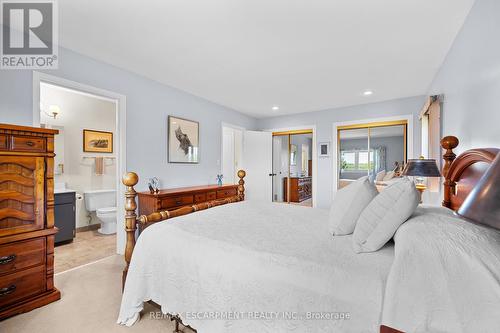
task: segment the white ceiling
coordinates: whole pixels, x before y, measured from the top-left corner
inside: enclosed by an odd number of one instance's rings
[[[194,0],[152,0],[148,1],[114,0],[60,0],[60,41],[63,46],[94,58],[140,74],[163,83],[256,117],[260,117],[305,112],[425,94],[475,0]],[[363,90],[374,90],[373,96],[363,96]],[[272,105],[280,105],[279,111],[271,111]]]

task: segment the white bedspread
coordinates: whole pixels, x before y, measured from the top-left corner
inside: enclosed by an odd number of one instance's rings
[[[118,323],[130,325],[136,321],[145,301],[152,300],[161,305],[164,313],[180,314],[183,319],[201,333],[253,332],[377,332],[381,318],[383,295],[394,251],[391,243],[376,253],[356,254],[352,251],[351,236],[333,237],[328,234],[328,211],[290,205],[243,202],[218,207],[155,224],[145,230],[139,238],[134,251],[124,292]],[[309,312],[320,312],[331,319],[305,320]],[[348,320],[334,320],[336,312],[349,314]],[[200,318],[204,316],[224,316],[234,318],[214,320]]]
[[[495,230],[470,223],[454,216],[451,211],[444,208],[425,208],[419,207],[414,217],[401,226],[395,236],[395,258],[387,284],[383,314],[383,324],[409,333],[414,332],[479,332],[483,333],[500,332],[500,232]]]

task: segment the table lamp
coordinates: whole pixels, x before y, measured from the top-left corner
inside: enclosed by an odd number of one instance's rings
[[[425,178],[430,177],[440,177],[441,175],[436,163],[436,160],[432,159],[424,159],[422,156],[418,159],[409,159],[407,164],[404,169],[402,175],[407,176],[413,176],[415,180],[415,184],[417,189],[420,193],[422,203],[422,193],[426,190],[427,186],[425,184]]]
[[[458,210],[458,214],[475,222],[488,225],[498,229],[500,229],[500,154],[495,159],[492,164]]]

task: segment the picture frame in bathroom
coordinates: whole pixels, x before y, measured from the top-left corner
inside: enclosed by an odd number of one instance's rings
[[[106,153],[113,153],[113,134],[112,132],[84,129],[83,132],[83,152]]]

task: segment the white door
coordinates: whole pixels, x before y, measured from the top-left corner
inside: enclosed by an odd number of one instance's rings
[[[222,169],[223,179],[224,183],[231,184],[236,184],[239,179],[237,176],[237,171],[242,168],[243,133],[243,129],[239,129],[230,127],[222,126],[222,136],[223,140],[222,145]]]
[[[272,202],[272,177],[269,175],[272,174],[272,133],[268,132],[252,131],[245,131],[243,149],[243,168],[246,172],[245,183],[245,200],[260,201]]]
[[[223,148],[222,169],[222,173],[224,178],[224,182],[230,184],[234,184],[236,175],[235,164],[235,149],[234,142],[235,144],[234,136],[234,132],[231,128],[223,127]]]

